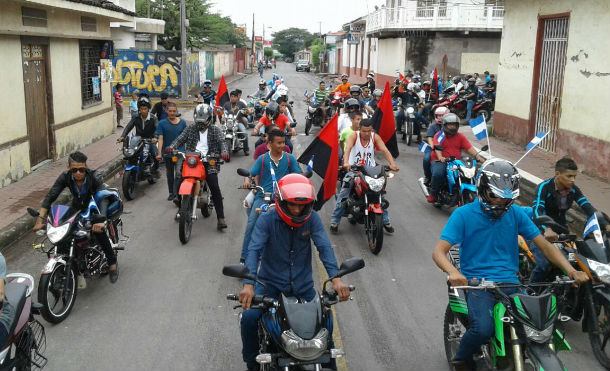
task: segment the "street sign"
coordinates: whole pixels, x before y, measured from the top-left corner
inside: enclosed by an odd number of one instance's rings
[[[323,60],[324,58],[324,52],[320,52],[318,57],[319,57],[320,60]]]
[[[354,36],[350,33],[348,33],[347,36],[347,43],[350,44],[360,44],[360,42],[361,38],[358,36]]]
[[[364,29],[363,25],[350,25],[350,31],[352,34],[357,33],[363,33]]]
[[[263,41],[263,37],[261,36],[255,36],[254,38],[256,42],[261,42]]]

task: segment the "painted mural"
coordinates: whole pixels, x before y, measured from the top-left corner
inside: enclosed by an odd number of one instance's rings
[[[187,56],[186,65],[186,74],[185,74],[187,86],[187,90],[189,94],[199,93],[200,82],[199,59],[199,53],[192,53]]]
[[[136,89],[147,93],[151,96],[157,96],[164,92],[168,93],[171,96],[180,96],[181,72],[181,53],[177,51],[132,50],[126,49],[117,49],[113,61],[113,86],[120,82],[124,87],[124,95],[126,96]],[[187,84],[189,80],[187,76]]]

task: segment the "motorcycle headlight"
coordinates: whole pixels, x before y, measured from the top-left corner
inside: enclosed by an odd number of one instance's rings
[[[587,259],[587,262],[591,271],[601,280],[606,283],[610,283],[610,266],[609,264],[605,264],[595,261],[596,260]]]
[[[539,343],[546,343],[550,338],[554,330],[554,326],[552,325],[541,331],[540,331],[529,326],[524,324],[525,335],[527,339]]]
[[[130,148],[124,148],[123,151],[124,156],[126,157],[130,157],[134,155],[135,151],[134,149]]]
[[[476,172],[476,169],[473,167],[468,168],[466,167],[460,167],[462,173],[465,177],[470,179],[473,178]]]
[[[385,183],[385,178],[377,178],[377,179],[367,176],[365,176],[365,180],[369,187],[372,191],[377,192],[381,191]]]
[[[414,108],[412,107],[408,107],[406,111],[408,114],[413,114],[414,112]]]
[[[192,157],[192,156],[187,159],[187,165],[190,167],[196,167],[197,163],[198,163],[198,159],[196,157]]]
[[[52,244],[55,244],[62,240],[65,236],[69,230],[70,226],[70,223],[66,223],[58,227],[47,226],[47,236]]]
[[[315,112],[317,108],[315,107],[309,106],[308,108],[308,112],[310,113],[314,113]]]
[[[285,351],[290,355],[300,360],[309,361],[319,358],[325,351],[328,345],[328,331],[326,328],[322,328],[315,337],[309,340],[305,340],[296,335],[292,330],[284,331],[281,336],[282,345]]]

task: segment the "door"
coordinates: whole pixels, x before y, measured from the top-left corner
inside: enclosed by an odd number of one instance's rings
[[[22,57],[24,84],[26,115],[27,128],[30,147],[30,163],[32,167],[50,158],[47,106],[46,75],[45,70],[45,54],[46,46],[38,44],[30,44],[22,43]]]
[[[535,127],[535,132],[548,132],[547,137],[539,144],[541,148],[554,154],[558,128],[561,114],[561,99],[566,61],[566,55],[569,19],[565,17],[558,18],[550,18],[542,20],[544,29],[543,31],[540,58]]]

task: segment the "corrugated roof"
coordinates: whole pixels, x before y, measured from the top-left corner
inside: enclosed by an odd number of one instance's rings
[[[119,12],[127,15],[134,16],[137,14],[133,12],[119,6],[109,1],[105,0],[65,0],[70,2],[80,3],[113,11]]]

